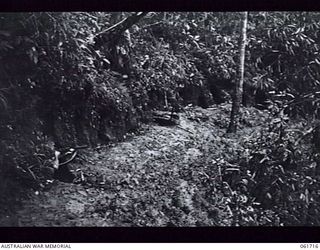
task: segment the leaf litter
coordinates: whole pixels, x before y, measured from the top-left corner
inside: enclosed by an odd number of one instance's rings
[[[239,146],[240,138],[248,138],[259,130],[257,126],[269,115],[252,108],[246,109],[246,116],[250,116],[251,126],[241,125],[240,130],[236,135],[225,135],[231,104],[226,104],[204,109],[197,107],[187,107],[184,112],[180,114],[180,122],[178,126],[166,127],[155,125],[143,125],[143,133],[109,148],[89,149],[84,152],[82,156],[83,161],[70,164],[70,168],[82,173],[82,180],[78,183],[66,183],[55,181],[49,190],[40,191],[38,195],[30,194],[17,214],[18,226],[230,226],[232,214],[228,202],[222,191],[221,170],[218,163],[232,160],[236,154],[243,153],[243,147]]]

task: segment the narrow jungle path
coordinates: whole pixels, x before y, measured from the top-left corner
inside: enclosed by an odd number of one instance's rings
[[[36,192],[30,195],[29,199],[24,201],[22,209],[17,214],[17,226],[164,226],[171,225],[176,226],[229,225],[231,213],[226,201],[217,190],[220,182],[219,168],[217,162],[223,162],[228,157],[241,153],[241,148],[237,147],[236,143],[241,137],[245,140],[257,133],[259,122],[259,115],[266,115],[255,109],[248,109],[245,114],[253,124],[246,124],[237,135],[229,136],[224,136],[229,117],[230,105],[219,105],[207,109],[191,108],[180,115],[180,125],[171,127],[165,127],[154,125],[145,125],[141,134],[108,148],[86,150],[80,154],[81,159],[70,165],[71,169],[78,173],[82,172],[85,182],[78,184],[66,183],[55,181],[49,190]]]

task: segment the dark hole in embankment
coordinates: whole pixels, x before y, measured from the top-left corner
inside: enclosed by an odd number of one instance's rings
[[[76,176],[70,171],[67,165],[63,165],[65,166],[61,166],[56,170],[55,171],[53,177],[58,180],[64,182],[68,183],[72,183]]]

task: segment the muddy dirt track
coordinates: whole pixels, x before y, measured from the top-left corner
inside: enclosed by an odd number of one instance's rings
[[[49,189],[45,191],[35,191],[30,194],[28,199],[23,201],[23,205],[13,220],[16,226],[225,226],[230,225],[230,218],[232,214],[228,205],[228,200],[223,198],[223,193],[217,191],[221,182],[220,170],[217,163],[225,160],[225,154],[232,155],[241,154],[235,145],[240,137],[247,138],[252,136],[258,128],[253,129],[251,125],[259,125],[259,119],[249,126],[245,126],[236,136],[223,136],[227,127],[230,105],[223,108],[216,106],[208,109],[192,108],[180,114],[180,122],[178,126],[167,127],[155,125],[144,125],[142,133],[112,146],[80,151],[79,156],[69,167],[75,173],[82,176],[82,182],[77,184],[54,181]]]

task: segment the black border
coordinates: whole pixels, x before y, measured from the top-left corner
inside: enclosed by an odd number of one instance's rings
[[[316,0],[232,0],[163,0],[159,1],[155,0],[4,0],[6,1],[0,0],[0,11],[8,11],[12,12],[23,11],[245,11],[243,10],[253,11],[320,11],[320,2]]]
[[[235,228],[221,227],[212,228],[207,227],[195,228],[146,228],[129,228],[125,227],[109,228],[101,228],[97,227],[87,228],[83,228],[79,227],[75,228],[36,228],[0,228],[0,243],[13,242],[20,243],[24,242],[55,243],[250,243],[254,242],[259,243],[320,243],[320,227],[239,227]]]

